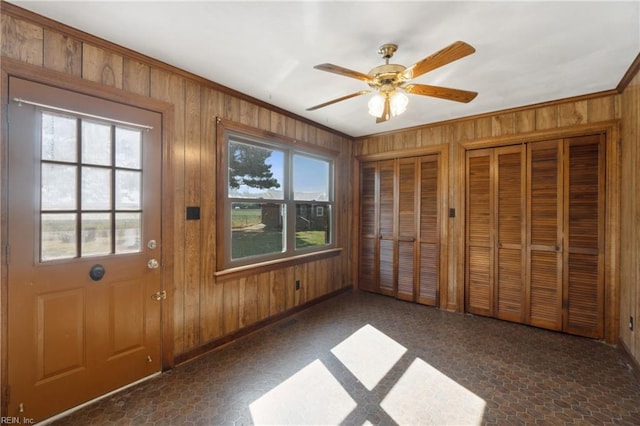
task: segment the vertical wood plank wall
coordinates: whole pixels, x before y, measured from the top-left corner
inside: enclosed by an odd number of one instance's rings
[[[299,119],[229,90],[120,47],[4,3],[2,7],[1,26],[2,56],[47,69],[99,83],[108,88],[119,89],[169,103],[174,107],[174,122],[168,126],[171,130],[174,210],[171,218],[174,247],[173,261],[172,294],[165,309],[173,309],[174,356],[185,354],[213,341],[315,299],[352,285],[350,244],[353,196],[348,183],[352,181],[352,138]],[[216,219],[215,215],[216,189],[216,116],[283,135],[339,152],[335,166],[338,247],[343,249],[340,255],[271,271],[254,276],[217,282],[214,276],[216,261]],[[185,206],[201,206],[201,219],[185,221]],[[302,289],[295,291],[295,280],[300,280]]]
[[[621,218],[620,285],[621,302],[620,311],[620,340],[634,357],[640,367],[640,216],[640,73],[636,73],[630,84],[625,89],[622,94],[621,171]],[[628,324],[630,316],[634,318],[634,331],[630,330]]]

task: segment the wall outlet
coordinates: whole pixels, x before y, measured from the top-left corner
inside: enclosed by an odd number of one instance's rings
[[[295,290],[299,290],[300,288],[300,280],[296,280],[295,283]]]

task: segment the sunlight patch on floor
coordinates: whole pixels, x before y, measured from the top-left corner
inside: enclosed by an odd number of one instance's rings
[[[369,391],[373,390],[376,386],[394,366],[407,350],[407,349],[371,325],[367,324],[337,345],[331,351],[345,366]]]
[[[436,369],[420,358],[416,358],[384,399],[380,405],[397,424],[478,425],[482,423],[486,403],[484,400]]]
[[[349,395],[331,373],[320,360],[316,360],[309,364],[285,381],[255,401],[249,406],[253,421],[256,425],[265,424],[276,425],[339,424],[356,408],[357,404]]]

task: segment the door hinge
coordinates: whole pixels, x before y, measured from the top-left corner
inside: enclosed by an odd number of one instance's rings
[[[4,254],[3,252],[4,263],[5,265],[9,265],[9,261],[10,249],[9,243],[4,246]]]
[[[10,385],[6,385],[5,390],[5,405],[9,406],[8,405],[10,402]]]
[[[164,291],[160,291],[152,295],[152,299],[158,301],[166,300],[167,296],[166,291],[162,290]]]

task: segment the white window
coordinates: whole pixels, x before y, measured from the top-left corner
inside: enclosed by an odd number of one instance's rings
[[[333,225],[333,178],[334,158],[321,152],[314,152],[313,148],[302,148],[282,138],[269,134],[262,137],[224,130],[223,172],[225,201],[223,228],[225,257],[222,268],[251,264],[274,259],[291,257],[299,254],[324,250],[334,246]]]

